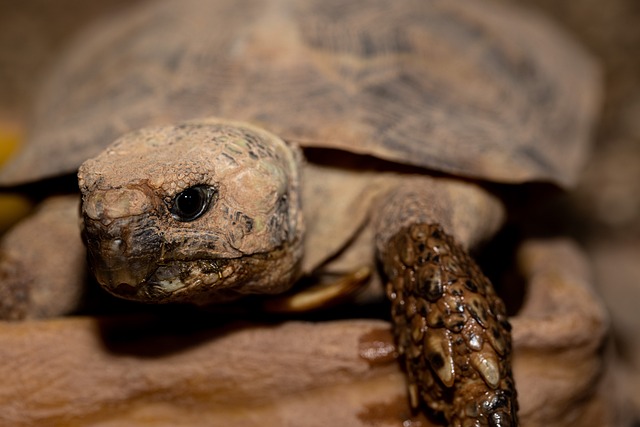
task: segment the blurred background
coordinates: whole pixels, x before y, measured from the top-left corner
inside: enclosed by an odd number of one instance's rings
[[[600,60],[604,70],[605,95],[601,121],[596,132],[594,151],[578,189],[555,206],[563,211],[565,230],[581,242],[590,255],[598,286],[610,309],[612,319],[614,346],[620,357],[619,373],[634,406],[636,425],[640,425],[640,274],[640,0],[576,0],[568,1],[546,0],[509,0],[546,15],[572,33]],[[41,79],[65,42],[82,27],[99,16],[111,13],[140,0],[55,0],[0,0],[0,162],[7,157],[23,137],[31,102]],[[29,203],[18,196],[0,195],[0,231],[30,210]]]

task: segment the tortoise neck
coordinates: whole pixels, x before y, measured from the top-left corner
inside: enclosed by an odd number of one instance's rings
[[[452,235],[461,246],[466,249],[472,248],[495,234],[504,221],[505,214],[503,205],[496,197],[475,184],[446,178],[435,178],[424,176],[416,176],[402,183],[378,199],[378,205],[374,208],[373,222],[376,232],[376,246],[379,253],[384,253],[390,238],[401,230],[414,224],[439,224],[448,234]]]

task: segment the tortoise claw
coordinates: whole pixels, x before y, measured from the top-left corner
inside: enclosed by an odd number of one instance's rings
[[[327,283],[317,283],[302,290],[296,289],[291,292],[283,294],[265,301],[263,307],[267,312],[276,313],[295,313],[306,312],[318,309],[326,308],[349,299],[362,290],[371,275],[371,268],[366,265],[354,271],[344,275]]]
[[[407,371],[412,407],[420,406],[420,397],[432,411],[442,414],[450,426],[482,426],[501,427],[517,425],[517,400],[511,369],[511,341],[505,307],[490,283],[467,253],[437,225],[418,224],[402,230],[391,239],[386,252],[381,256],[388,279],[387,294],[392,303],[392,314],[398,349],[403,356]]]

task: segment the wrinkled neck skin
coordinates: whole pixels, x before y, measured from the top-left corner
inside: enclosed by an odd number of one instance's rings
[[[373,217],[373,223],[376,235],[375,242],[378,254],[384,254],[391,238],[401,230],[415,224],[438,224],[466,250],[472,249],[492,237],[503,223],[505,216],[504,206],[499,199],[475,184],[448,178],[434,178],[426,176],[418,176],[403,182],[379,198]]]
[[[100,155],[84,163],[78,173],[82,199],[83,238],[88,249],[90,265],[98,281],[106,290],[122,298],[147,302],[183,302],[206,304],[228,300],[246,294],[284,292],[298,278],[304,228],[300,203],[299,167],[301,156],[299,150],[264,130],[245,124],[206,119],[167,127],[144,129],[124,136]]]

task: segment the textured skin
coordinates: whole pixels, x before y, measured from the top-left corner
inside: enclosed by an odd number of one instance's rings
[[[38,206],[35,212],[10,230],[0,241],[0,319],[20,320],[27,318],[43,318],[55,316],[75,310],[80,304],[85,294],[88,269],[86,265],[86,251],[79,236],[77,214],[79,206],[78,195],[50,197]]]
[[[412,405],[417,408],[421,398],[435,412],[442,413],[450,426],[460,427],[473,426],[517,426],[517,409],[516,392],[511,371],[511,346],[510,327],[503,302],[499,299],[490,283],[467,253],[437,225],[417,224],[401,231],[392,238],[383,260],[385,271],[389,278],[387,293],[392,303],[392,313],[399,352],[403,355],[409,379],[409,391]]]
[[[21,320],[26,317],[30,307],[29,292],[29,277],[23,269],[18,260],[15,259],[5,252],[0,255],[0,283],[3,283],[0,287],[0,319],[5,320]]]

